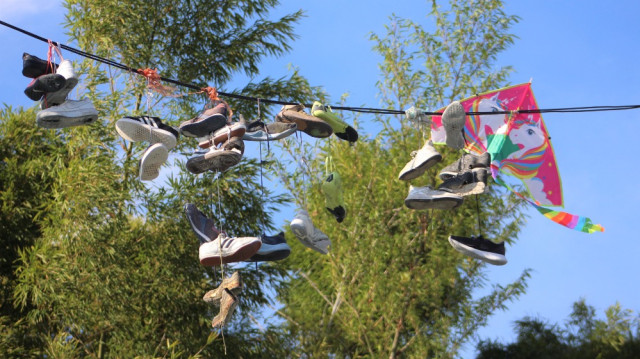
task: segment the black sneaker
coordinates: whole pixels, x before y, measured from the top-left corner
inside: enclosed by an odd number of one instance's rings
[[[466,171],[449,178],[439,185],[438,190],[448,189],[453,193],[464,196],[475,194],[482,194],[486,187],[488,170],[484,168],[477,168],[470,171]]]
[[[184,207],[187,218],[190,224],[192,229],[198,238],[201,244],[212,241],[217,238],[220,233],[219,229],[216,229],[213,221],[205,216],[195,205],[190,203],[186,203]]]
[[[227,125],[228,119],[229,109],[227,104],[223,102],[214,102],[208,104],[205,108],[199,115],[192,119],[182,122],[179,127],[181,132],[184,136],[197,138],[206,136],[215,131]]]
[[[476,237],[472,235],[470,238],[451,235],[448,239],[450,243],[454,248],[457,251],[468,256],[496,265],[503,265],[507,263],[507,260],[505,256],[505,249],[504,242],[497,244],[484,238],[481,236]]]
[[[23,67],[22,74],[27,77],[32,78],[36,78],[43,75],[51,73],[55,73],[58,65],[54,63],[48,65],[47,61],[34,56],[27,53],[23,53]]]
[[[490,165],[491,159],[490,154],[486,152],[480,155],[477,155],[469,153],[464,153],[461,158],[445,167],[441,171],[439,175],[440,179],[445,180],[454,176],[460,173],[471,170],[477,168],[484,168],[488,169]]]
[[[265,261],[275,261],[287,258],[290,254],[291,250],[285,239],[284,232],[281,232],[274,236],[268,236],[264,234],[260,237],[262,244],[258,252],[251,257],[248,261],[252,262]]]
[[[175,147],[179,134],[177,130],[173,127],[165,124],[157,117],[142,116],[136,117],[127,116],[121,119],[116,122],[116,130],[121,137],[131,142],[142,141],[147,141],[151,143],[162,143],[169,149]]]
[[[58,91],[64,87],[66,83],[65,77],[59,74],[47,74],[38,77],[33,80],[27,87],[24,91],[25,95],[34,101],[38,101],[42,98],[45,93],[50,93]]]

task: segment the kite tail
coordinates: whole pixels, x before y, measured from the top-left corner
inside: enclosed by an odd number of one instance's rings
[[[604,232],[604,227],[599,224],[593,224],[590,218],[571,214],[567,212],[559,211],[540,206],[522,194],[516,191],[510,186],[499,179],[497,175],[497,171],[492,166],[492,177],[494,178],[495,182],[505,187],[523,199],[532,206],[540,213],[549,219],[568,228],[590,234],[596,232]]]

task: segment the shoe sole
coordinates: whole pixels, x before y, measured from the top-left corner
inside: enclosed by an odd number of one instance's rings
[[[458,189],[449,189],[451,192],[460,196],[465,196],[484,193],[486,187],[485,183],[481,182],[475,182],[473,183],[467,184]]]
[[[37,125],[44,128],[52,129],[56,129],[72,127],[84,125],[94,123],[98,118],[98,114],[92,114],[90,115],[86,115],[74,117],[69,117],[61,115],[51,115],[44,117],[37,117]]]
[[[245,261],[253,256],[259,249],[261,245],[261,241],[254,241],[249,244],[244,246],[240,248],[235,252],[231,254],[224,256],[208,256],[199,259],[202,266],[219,266],[222,264]]]
[[[279,140],[287,137],[295,133],[297,129],[297,124],[296,127],[289,129],[279,133],[267,133],[263,131],[249,132],[245,132],[243,136],[243,140],[250,141],[268,141]],[[256,134],[259,132],[261,135]]]
[[[290,254],[290,249],[284,249],[280,250],[276,250],[272,252],[265,254],[256,254],[251,257],[248,261],[255,262],[272,261],[276,261],[281,260],[287,258]]]
[[[449,242],[455,250],[463,254],[483,261],[495,265],[506,265],[507,261],[506,257],[503,255],[495,253],[481,251],[458,242],[449,237],[448,240]]]
[[[227,123],[227,117],[223,114],[217,113],[210,116],[197,122],[193,123],[186,124],[180,127],[180,131],[184,136],[197,138],[204,137],[208,135],[212,132],[214,132],[225,126]]]
[[[164,145],[160,144],[152,145],[149,150],[144,153],[142,158],[140,164],[139,176],[142,181],[148,181],[153,180],[159,176],[159,170],[162,165],[167,161],[168,157],[168,150]]]
[[[221,143],[226,141],[233,137],[243,137],[246,132],[246,127],[241,125],[242,126],[235,126],[231,125],[229,131],[225,131],[224,127],[216,131],[220,133],[212,135],[213,138],[209,137],[199,142],[199,147],[205,149],[211,147],[212,143],[215,147],[216,146]]]
[[[129,141],[134,142],[146,141],[152,143],[161,143],[168,149],[174,148],[176,144],[176,137],[168,131],[159,128],[155,128],[151,126],[135,120],[124,118],[116,121],[116,130],[121,137]]]
[[[462,117],[459,113],[451,115],[445,118],[445,114],[442,115],[443,119],[442,123],[446,133],[446,145],[450,147],[455,149],[459,149],[464,148],[465,143],[464,138],[462,134],[466,120],[466,115],[463,108]],[[444,110],[447,112],[447,109]]]
[[[438,154],[438,155],[433,156],[426,161],[421,164],[413,169],[410,170],[399,176],[399,179],[406,181],[414,179],[423,175],[425,171],[433,166],[442,160],[442,155]]]
[[[223,152],[217,152],[212,154],[208,153],[204,155],[191,158],[187,161],[186,167],[192,174],[199,174],[211,170],[223,172],[240,162],[242,154],[232,151],[225,151]]]
[[[446,210],[453,209],[461,205],[464,202],[461,200],[442,198],[436,199],[405,199],[405,203],[406,207],[416,210],[429,209],[435,209]]]
[[[296,123],[297,129],[315,138],[328,138],[333,132],[332,126],[328,123],[319,118],[309,115],[308,114],[290,110],[285,110],[278,114],[279,115],[275,118],[281,122]]]

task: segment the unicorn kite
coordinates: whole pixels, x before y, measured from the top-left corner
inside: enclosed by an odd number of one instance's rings
[[[527,201],[541,213],[552,220],[569,228],[589,233],[604,231],[603,227],[593,223],[587,218],[548,208],[550,207],[564,207],[561,182],[550,137],[540,113],[529,113],[525,111],[539,109],[529,83],[525,83],[477,95],[460,101],[466,113],[472,113],[467,116],[464,129],[465,151],[477,154],[489,152],[491,156],[491,171],[493,179]],[[431,134],[433,143],[446,144],[446,133],[442,125],[441,116],[432,116]],[[516,192],[501,176],[508,175],[520,179],[526,187],[526,193]]]

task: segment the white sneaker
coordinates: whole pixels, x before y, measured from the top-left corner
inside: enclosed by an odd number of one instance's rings
[[[399,180],[409,180],[414,179],[420,176],[429,168],[438,162],[442,160],[442,156],[438,153],[433,145],[431,140],[428,140],[420,150],[411,153],[412,159],[403,168],[399,175]]]
[[[78,78],[73,68],[71,61],[67,60],[63,60],[57,68],[56,73],[62,75],[66,80],[65,84],[60,90],[50,93],[46,93],[41,102],[40,107],[42,109],[48,108],[52,106],[56,106],[64,103],[68,95],[77,84],[78,82]]]
[[[405,205],[411,209],[452,209],[457,207],[464,202],[462,197],[452,193],[448,190],[434,190],[427,186],[425,187],[418,187],[410,186],[409,193],[405,200]]]
[[[47,108],[39,111],[36,117],[37,123],[40,127],[49,128],[63,128],[82,125],[91,123],[97,120],[98,114],[90,99],[84,99],[82,100],[68,100],[60,105]]]
[[[147,181],[152,180],[158,177],[160,168],[166,161],[168,157],[168,148],[161,143],[156,143],[156,144],[149,146],[144,152],[140,161],[139,168],[139,176],[142,181]]]
[[[327,235],[322,232],[314,226],[306,210],[299,210],[290,224],[291,230],[301,243],[307,247],[316,251],[322,254],[328,254],[328,246],[332,244]]]
[[[117,121],[115,125],[117,133],[126,140],[133,142],[142,141],[147,141],[153,144],[158,142],[163,143],[169,150],[176,146],[177,139],[179,135],[178,131],[171,126],[164,124],[159,117],[145,116],[136,116],[138,117],[127,116]]]
[[[225,233],[220,233],[215,240],[201,244],[199,248],[199,259],[201,264],[205,266],[218,266],[225,263],[238,262],[247,260],[257,253],[262,244],[260,238],[254,237],[227,237]]]

